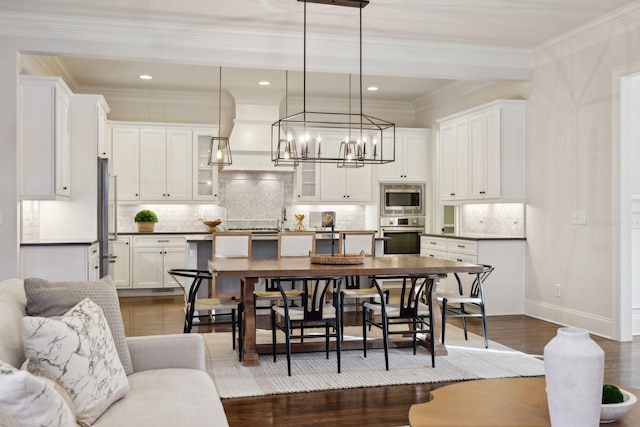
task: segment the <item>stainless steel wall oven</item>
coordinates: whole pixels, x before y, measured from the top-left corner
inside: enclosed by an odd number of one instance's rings
[[[381,217],[380,222],[380,226],[381,236],[388,239],[384,240],[384,255],[416,254],[420,254],[420,235],[424,233],[425,221],[425,217]]]

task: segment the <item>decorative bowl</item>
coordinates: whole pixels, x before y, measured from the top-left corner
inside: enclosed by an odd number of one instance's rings
[[[221,219],[217,219],[215,220],[206,220],[202,222],[206,225],[207,225],[208,229],[208,231],[213,232],[217,231],[216,230],[217,225],[221,224]]]
[[[601,404],[600,424],[608,423],[612,423],[622,417],[628,412],[629,412],[637,401],[637,399],[635,395],[625,390],[620,389],[624,397],[624,401],[620,403]]]

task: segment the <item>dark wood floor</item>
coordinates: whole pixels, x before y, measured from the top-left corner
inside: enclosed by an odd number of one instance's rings
[[[338,422],[343,425],[393,426],[408,425],[408,409],[412,404],[429,401],[430,391],[443,385],[439,383],[401,386],[380,387],[280,395],[256,398],[224,399],[223,404],[231,426],[324,426]],[[154,334],[178,333],[182,332],[183,311],[181,298],[171,297],[123,298],[121,304],[126,335],[131,336]],[[541,355],[547,342],[555,336],[558,325],[523,316],[497,316],[488,318],[489,339],[532,355]],[[640,388],[640,338],[628,343],[620,343],[593,336],[592,338],[605,350],[605,382],[631,387]],[[470,321],[470,331],[482,334],[479,322]],[[226,325],[221,325],[219,330],[228,330]]]

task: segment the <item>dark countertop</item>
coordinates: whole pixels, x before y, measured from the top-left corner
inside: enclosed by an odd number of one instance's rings
[[[90,246],[95,243],[99,243],[97,239],[41,239],[33,241],[27,242],[22,242],[19,246],[44,246],[77,245]]]
[[[511,236],[489,235],[483,234],[447,233],[423,233],[422,236],[439,237],[456,239],[473,240],[479,241],[482,240],[526,240],[526,237]]]
[[[211,233],[206,235],[196,236],[186,236],[186,242],[212,241],[212,237]],[[270,240],[277,241],[277,234],[259,234],[259,233],[252,236],[252,240]],[[318,236],[315,238],[318,240],[331,240],[331,233],[326,231],[317,231]],[[376,237],[375,241],[382,240],[387,240],[390,238],[380,237]],[[333,239],[338,240],[338,231],[335,231]]]
[[[212,233],[208,231],[164,231],[144,232],[140,232],[134,231],[136,232],[119,232],[118,235],[125,235],[123,236],[132,235],[209,235]]]

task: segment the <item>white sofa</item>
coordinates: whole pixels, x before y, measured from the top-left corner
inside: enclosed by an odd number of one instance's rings
[[[134,371],[128,378],[130,388],[126,396],[109,407],[93,425],[98,427],[107,426],[165,427],[180,426],[229,426],[223,407],[213,382],[205,370],[204,342],[201,336],[196,334],[176,334],[127,338]],[[22,279],[8,279],[0,282],[0,359],[19,369],[25,360],[22,342],[22,317],[26,315],[26,300]]]

